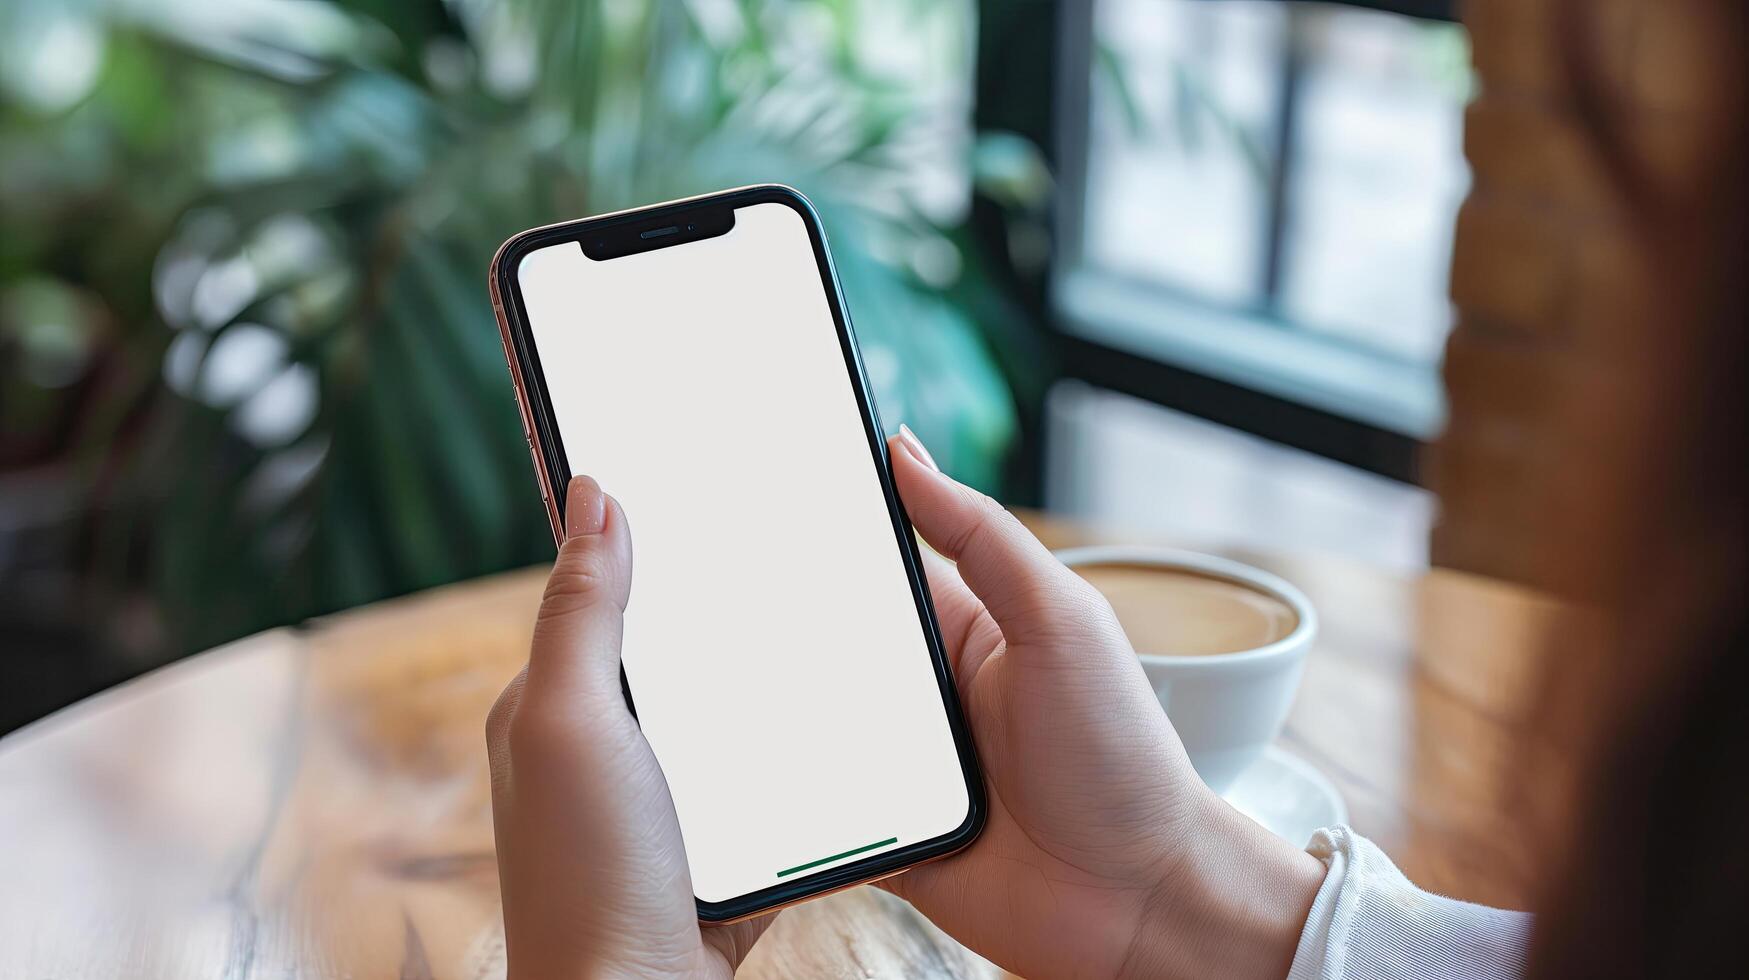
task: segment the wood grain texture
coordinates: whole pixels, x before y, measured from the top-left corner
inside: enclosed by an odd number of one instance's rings
[[[534,569],[434,591],[240,641],[123,685],[0,740],[0,978],[485,978],[502,976],[504,963],[482,731],[487,707],[524,660],[545,570]],[[1355,828],[1379,841],[1422,886],[1492,904],[1522,905],[1529,897],[1536,865],[1512,816],[1520,788],[1510,780],[1542,631],[1569,627],[1560,609],[1518,589],[1443,571],[1412,580],[1333,560],[1235,553],[1300,585],[1319,607],[1324,625],[1283,741],[1326,771],[1346,795]],[[742,968],[749,977],[993,977],[1002,973],[945,937],[904,902],[864,887],[787,910]],[[1135,539],[1029,518],[1052,546]]]

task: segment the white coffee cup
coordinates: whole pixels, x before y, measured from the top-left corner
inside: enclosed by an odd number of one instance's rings
[[[1144,672],[1183,743],[1197,772],[1215,792],[1225,792],[1279,735],[1293,701],[1306,657],[1317,632],[1316,612],[1304,594],[1281,578],[1235,561],[1181,550],[1134,546],[1094,546],[1060,550],[1057,555],[1069,567],[1106,565],[1154,568],[1233,583],[1279,601],[1297,618],[1286,634],[1265,645],[1225,652],[1178,656],[1136,649]]]

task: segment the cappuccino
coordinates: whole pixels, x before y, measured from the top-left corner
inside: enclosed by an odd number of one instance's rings
[[[1293,609],[1280,599],[1245,584],[1191,570],[1144,564],[1105,563],[1074,566],[1074,571],[1095,586],[1107,598],[1137,653],[1164,656],[1211,656],[1250,651],[1281,640],[1293,632],[1299,621]]]

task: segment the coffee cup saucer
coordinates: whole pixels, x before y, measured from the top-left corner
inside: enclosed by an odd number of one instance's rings
[[[1309,762],[1277,746],[1270,746],[1257,761],[1244,770],[1222,797],[1232,806],[1278,836],[1297,846],[1304,846],[1317,829],[1348,822],[1347,810],[1341,795],[1329,779]]]

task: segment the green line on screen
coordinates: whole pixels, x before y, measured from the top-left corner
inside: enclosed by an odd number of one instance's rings
[[[894,837],[868,844],[784,870],[777,872],[777,877],[783,877],[807,870],[845,858],[896,843],[898,838]]]

